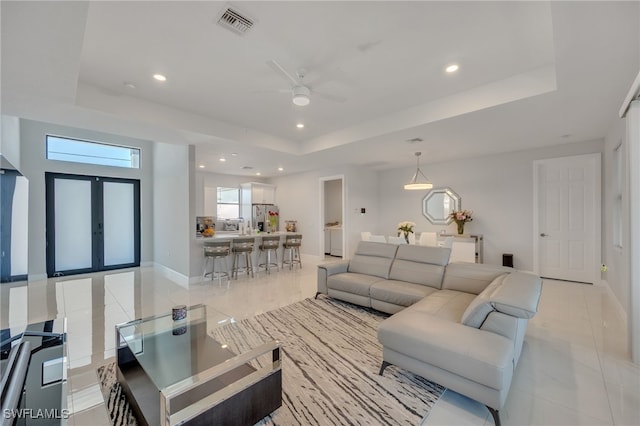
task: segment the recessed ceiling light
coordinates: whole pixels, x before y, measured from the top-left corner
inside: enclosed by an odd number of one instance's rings
[[[235,152],[230,155],[234,156],[238,156],[238,153],[235,153]]]
[[[296,123],[296,127],[300,129],[304,128],[306,126],[302,123],[298,123],[297,125]]]
[[[123,84],[126,88],[131,89],[135,89],[136,87],[133,83],[129,82],[124,82]]]
[[[260,172],[256,172],[256,176],[260,176],[262,174]]]
[[[219,160],[221,162],[225,162],[227,161],[226,158],[222,157],[220,157]]]
[[[153,77],[155,80],[163,82],[167,80],[167,77],[162,74],[156,73],[158,74],[154,74]]]
[[[278,167],[278,171],[283,171],[284,170],[283,167]]]
[[[205,167],[202,163],[201,165],[200,163],[199,168],[205,168]]]
[[[452,73],[458,71],[459,67],[457,64],[452,64],[448,66],[447,65],[446,69],[445,69],[447,73]]]

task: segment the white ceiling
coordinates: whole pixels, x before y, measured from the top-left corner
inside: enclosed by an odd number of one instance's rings
[[[381,170],[415,163],[413,151],[422,151],[425,163],[601,138],[605,135],[638,70],[640,51],[638,2],[389,2],[268,2],[159,1],[125,2],[2,2],[2,113],[164,142],[196,144],[196,161],[213,172],[247,175],[260,171],[264,177],[276,175],[279,165],[288,173],[351,163]],[[291,85],[266,63],[274,59],[293,75],[302,67],[307,71],[303,82],[312,88],[310,106],[293,106],[290,94],[276,92]],[[242,37],[215,23],[225,6],[230,6],[256,20],[255,25]],[[313,90],[346,98],[342,103],[321,98]],[[461,65],[458,73],[448,74],[443,69],[452,62]],[[158,72],[168,76],[164,84],[151,79]],[[411,138],[422,138],[424,142],[409,144]],[[306,125],[301,131],[294,126],[300,121]],[[229,158],[225,164],[218,161],[220,155]]]

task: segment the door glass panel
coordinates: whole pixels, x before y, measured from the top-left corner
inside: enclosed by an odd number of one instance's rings
[[[61,271],[90,268],[92,267],[92,227],[91,194],[91,181],[87,180],[64,179],[56,178],[54,182],[55,194],[54,211],[55,223],[55,271]]]
[[[135,236],[134,227],[134,185],[130,183],[108,182],[103,182],[104,230],[104,266],[110,266],[124,264],[134,263],[135,259],[134,254],[134,240]]]

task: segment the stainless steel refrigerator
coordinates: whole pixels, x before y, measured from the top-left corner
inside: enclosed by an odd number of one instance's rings
[[[279,211],[278,207],[272,204],[252,204],[252,226],[253,226],[261,231],[271,231],[270,226],[274,228],[273,230],[278,231],[279,229]]]

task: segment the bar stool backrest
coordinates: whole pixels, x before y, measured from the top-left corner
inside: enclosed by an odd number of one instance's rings
[[[265,236],[263,237],[262,238],[262,242],[260,246],[260,247],[264,249],[273,248],[278,248],[280,243],[280,237],[278,236]]]
[[[246,237],[244,238],[237,238],[233,240],[232,251],[235,252],[248,252],[252,251],[255,243],[255,237]]]
[[[204,242],[204,256],[223,257],[229,255],[231,248],[231,241],[218,241],[214,242]]]
[[[298,234],[293,234],[295,235],[287,235],[284,243],[285,247],[297,247],[301,246],[302,235]]]

